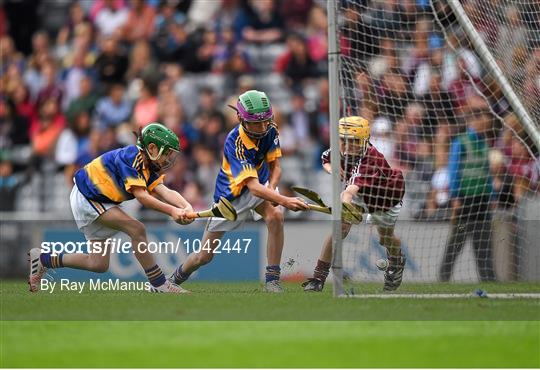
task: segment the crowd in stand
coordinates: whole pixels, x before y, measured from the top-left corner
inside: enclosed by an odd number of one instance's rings
[[[226,107],[242,92],[255,87],[267,91],[274,104],[285,158],[299,160],[284,177],[290,182],[303,181],[320,170],[319,154],[329,145],[326,0],[104,0],[69,2],[4,1],[0,7],[0,187],[3,198],[16,199],[18,190],[34,176],[62,175],[66,187],[71,187],[73,172],[104,152],[134,142],[133,132],[153,121],[163,122],[180,136],[183,158],[166,178],[167,184],[180,191],[198,209],[208,205],[219,163],[225,134],[237,123],[235,113]],[[501,206],[512,206],[528,189],[537,190],[539,181],[534,158],[538,155],[494,79],[486,72],[462,33],[452,31],[455,20],[445,2],[435,2],[437,18],[426,0],[342,0],[340,45],[344,56],[341,67],[345,90],[344,99],[351,113],[363,115],[372,122],[372,143],[407,174],[411,197],[418,193],[415,216],[435,218],[448,202],[448,148],[453,137],[464,129],[466,116],[481,115],[493,123],[490,154],[495,193]],[[476,24],[534,118],[540,119],[540,42],[529,35],[540,35],[540,14],[497,2],[498,8],[490,16],[503,19]],[[482,1],[470,0],[464,5],[470,14],[481,11]],[[3,202],[2,210],[17,210],[17,202]],[[503,117],[505,126],[492,115]]]

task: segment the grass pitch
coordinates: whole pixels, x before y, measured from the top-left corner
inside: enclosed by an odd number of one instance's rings
[[[322,294],[304,294],[297,285],[286,285],[287,293],[279,296],[262,294],[259,283],[194,283],[185,285],[195,293],[186,296],[154,295],[141,292],[97,292],[41,294],[28,294],[25,281],[1,281],[0,366],[6,367],[540,367],[540,305],[538,300],[530,299],[495,300],[478,298],[441,300],[389,299],[332,299],[329,290]],[[538,292],[540,287],[520,284],[504,285],[481,285],[487,292]],[[439,292],[468,292],[479,286],[444,285],[430,288]],[[426,286],[404,285],[400,292],[426,292]],[[380,285],[365,285],[365,292],[379,291]]]

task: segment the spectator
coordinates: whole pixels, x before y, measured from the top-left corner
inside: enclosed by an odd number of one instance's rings
[[[41,72],[43,83],[43,87],[39,91],[37,96],[36,103],[39,107],[45,100],[51,99],[55,99],[58,105],[62,104],[63,90],[58,82],[56,69],[54,65],[50,63],[43,65]]]
[[[147,80],[143,80],[139,97],[136,102],[133,109],[133,122],[136,129],[142,128],[149,123],[157,121],[158,117],[158,100],[156,96],[156,89],[152,81]]]
[[[369,64],[369,73],[375,80],[379,80],[382,76],[390,70],[395,70],[401,73],[401,67],[399,59],[397,54],[396,45],[392,39],[382,39],[380,49],[381,53],[377,55],[372,58]]]
[[[73,124],[75,116],[84,111],[85,111],[92,115],[97,101],[98,97],[94,90],[93,86],[93,82],[89,76],[85,74],[81,78],[79,82],[79,96],[70,103],[66,112],[66,117],[69,123]]]
[[[81,28],[86,26],[91,27],[79,1],[71,4],[69,11],[69,17],[64,25],[59,31],[56,39],[56,43],[54,47],[55,51],[55,56],[58,60],[62,60],[69,52],[74,45],[74,41],[76,33],[81,32]],[[90,34],[90,39],[92,38]]]
[[[194,145],[193,152],[193,156],[195,172],[195,178],[203,187],[203,194],[209,194],[213,191],[214,183],[208,181],[208,179],[212,179],[216,177],[219,170],[219,165],[216,159],[216,153],[210,148],[201,143]]]
[[[203,198],[202,189],[205,187],[201,183],[195,182],[187,182],[182,190],[182,194],[185,199],[192,205],[194,209],[204,209],[208,207],[208,202]]]
[[[214,156],[217,160],[221,149],[223,146],[225,140],[224,123],[221,113],[217,112],[212,113],[206,112],[200,115],[196,118],[195,125],[199,132],[197,143],[204,146],[207,149],[213,152]]]
[[[473,76],[469,79],[466,63],[464,59],[461,56],[458,60],[458,66],[459,74],[458,78],[451,83],[448,89],[452,97],[452,101],[454,102],[454,107],[459,108],[463,107],[466,103],[469,97],[476,94],[475,85],[479,85],[479,80]],[[481,86],[477,86],[478,88]]]
[[[393,69],[386,73],[382,76],[378,90],[380,90],[379,95],[379,101],[380,113],[386,116],[394,122],[403,116],[403,113],[405,108],[413,98],[410,88],[403,74],[398,70]]]
[[[299,88],[301,83],[308,78],[313,78],[317,77],[317,68],[308,51],[306,43],[302,36],[295,34],[290,34],[286,40],[288,50],[276,62],[275,70],[280,73],[284,74],[288,79],[289,85],[293,88]]]
[[[517,136],[512,136],[512,145],[511,156],[509,160],[508,171],[510,176],[512,177],[513,189],[512,193],[516,204],[518,204],[526,193],[531,189],[531,184],[533,176],[533,168],[535,164],[535,160],[528,151],[523,139]]]
[[[494,149],[489,151],[489,161],[490,171],[493,181],[493,198],[496,202],[497,208],[502,209],[512,209],[515,204],[515,200],[513,192],[513,181],[512,177],[509,173],[505,161],[505,156],[500,150]]]
[[[307,111],[305,105],[306,103],[304,95],[300,91],[296,91],[293,96],[292,101],[292,110],[287,121],[290,123],[291,128],[294,132],[299,142],[304,143],[303,145],[308,145],[309,143],[314,141],[317,134],[316,119],[312,113]]]
[[[328,45],[327,34],[327,18],[325,10],[318,6],[313,6],[309,12],[308,17],[308,21],[306,29],[307,47],[311,58],[318,66],[319,71],[326,71]]]
[[[128,81],[138,81],[135,83],[139,83],[138,79],[145,79],[155,81],[157,80],[158,72],[157,64],[152,55],[149,42],[143,41],[136,42],[131,50],[129,69],[127,70],[126,77]]]
[[[214,59],[218,52],[217,41],[217,36],[215,32],[207,29],[199,29],[192,34],[188,39],[187,51],[182,59],[182,65],[186,71],[197,73],[207,72],[211,71]]]
[[[68,187],[71,188],[73,184],[73,177],[77,169],[90,162],[92,158],[84,157],[88,151],[88,147],[90,143],[89,138],[91,127],[90,120],[90,116],[88,112],[83,110],[76,115],[68,127],[63,130],[59,137],[56,145],[55,158],[56,163],[63,167],[65,180]]]
[[[218,108],[218,104],[216,94],[214,90],[210,87],[207,86],[200,89],[199,94],[199,98],[197,107],[197,111],[195,117],[199,117],[204,114],[213,115],[218,115],[220,120],[224,121],[223,115]]]
[[[147,4],[145,0],[131,0],[130,3],[131,7],[129,11],[127,20],[122,29],[122,34],[123,40],[132,43],[139,41],[150,41],[154,31],[155,17],[155,11],[153,7]]]
[[[238,38],[250,43],[270,43],[280,41],[283,37],[283,19],[279,14],[277,9],[275,0],[248,0],[248,4],[240,13],[236,21],[236,26]]]
[[[50,158],[52,159],[57,139],[65,126],[65,117],[61,114],[57,100],[53,97],[50,97],[42,102],[39,108],[39,115],[32,121],[30,128],[30,135],[33,151],[35,155],[38,159],[43,159]]]
[[[422,131],[424,116],[424,109],[419,103],[412,103],[407,106],[405,113],[404,118],[398,121],[395,128],[396,132],[396,147],[395,154],[399,167],[406,171],[413,169],[417,160],[417,150],[421,140],[422,140]]]
[[[25,118],[29,123],[33,120],[37,113],[35,104],[31,101],[27,87],[20,80],[16,86],[11,95],[12,100],[15,106],[16,112],[19,115]]]
[[[128,19],[129,11],[124,5],[122,0],[103,0],[103,6],[95,15],[95,24],[101,36],[118,38],[124,26]],[[94,4],[99,3],[99,0],[94,3]]]
[[[366,8],[355,2],[347,2],[344,10],[342,32],[340,43],[344,57],[359,64],[365,68],[367,60],[374,55],[379,54],[379,40],[378,35],[379,31],[376,26],[373,17],[365,17],[361,15]]]
[[[441,85],[442,81],[439,73],[435,72],[430,74],[429,89],[426,94],[418,99],[418,100],[422,102],[426,109],[426,119],[423,133],[430,136],[434,136],[438,131],[440,122],[453,122],[455,119],[454,109],[452,103],[452,99],[449,93],[441,89]]]
[[[74,57],[73,64],[70,68],[65,71],[65,75],[64,88],[65,93],[64,98],[62,103],[64,110],[67,110],[71,103],[80,96],[81,92],[80,88],[82,79],[86,76],[86,69],[84,63],[86,53],[84,49],[75,52]]]
[[[124,98],[125,90],[124,84],[116,83],[109,88],[108,96],[102,98],[97,101],[96,108],[96,119],[98,128],[102,130],[111,127],[116,127],[124,123],[128,122],[131,116],[131,112],[132,108],[130,103]]]
[[[491,128],[490,114],[486,107],[474,107],[468,113],[467,132],[454,139],[451,146],[449,157],[450,194],[452,210],[452,226],[439,273],[440,281],[449,281],[451,276],[455,260],[461,252],[468,234],[471,234],[473,247],[479,274],[482,281],[490,281],[495,279],[492,261],[491,242],[491,221],[490,200],[492,185],[488,161],[488,144],[486,138],[486,134]]]
[[[317,7],[313,6],[314,0],[290,0],[285,2],[281,2],[280,8],[280,12],[285,21],[284,24],[287,29],[297,29],[305,27],[310,11]]]
[[[165,185],[171,189],[173,189],[183,194],[183,190],[189,182],[193,181],[193,173],[189,169],[188,163],[188,159],[184,156],[180,156],[173,167],[167,172],[167,175],[164,180]],[[183,150],[183,147],[180,148]]]
[[[183,53],[187,52],[186,47],[187,33],[184,27],[186,20],[186,16],[175,8],[172,1],[161,1],[158,14],[155,19],[155,32],[152,38],[152,44],[156,52],[156,56],[163,61],[172,61],[181,57]]]
[[[29,138],[28,134],[29,128],[29,122],[27,118],[18,114],[14,102],[1,97],[0,97],[0,151],[5,151],[11,149],[15,146],[29,144]]]
[[[526,46],[528,29],[521,22],[519,10],[515,5],[510,4],[506,7],[504,17],[507,19],[500,25],[496,47],[494,53],[495,58],[499,61],[499,64],[507,76],[512,74],[512,61],[517,50]]]
[[[16,50],[15,46],[11,37],[6,35],[0,37],[0,78],[7,72],[8,67],[12,65],[16,67],[20,75],[24,70],[26,64],[22,54]]]
[[[120,50],[116,39],[111,37],[107,37],[103,39],[101,46],[101,53],[99,54],[95,63],[95,69],[98,71],[99,81],[105,84],[120,83],[124,81],[124,77],[128,67],[128,59]]]

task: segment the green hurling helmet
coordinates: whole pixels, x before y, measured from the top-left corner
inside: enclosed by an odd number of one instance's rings
[[[180,151],[179,139],[174,132],[160,123],[155,122],[149,124],[140,130],[137,140],[137,146],[145,152],[149,159],[153,162],[159,160],[163,155],[168,157],[163,166],[160,166],[159,170],[165,170],[172,167]],[[158,155],[152,156],[147,147],[152,143],[158,147]]]
[[[239,96],[236,108],[240,122],[248,135],[254,138],[259,139],[265,136],[268,132],[273,124],[273,113],[271,104],[269,99],[264,92],[255,90],[250,90]],[[269,124],[266,131],[257,133],[250,130],[248,126],[251,123],[263,122],[268,120]]]

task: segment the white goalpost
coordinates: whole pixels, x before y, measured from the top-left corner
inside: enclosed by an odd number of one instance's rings
[[[327,2],[330,117],[330,139],[332,174],[333,288],[335,297],[386,298],[463,298],[485,296],[484,286],[491,298],[540,298],[540,146],[540,3],[534,0],[476,0],[422,1],[344,0]],[[388,261],[388,246],[380,225],[371,214],[362,224],[353,226],[345,239],[341,235],[341,193],[345,189],[353,161],[340,153],[339,118],[347,116],[361,116],[370,122],[370,143],[384,156],[391,167],[402,172],[405,184],[405,194],[394,231],[406,260],[402,285],[395,291],[382,293],[384,274],[375,264],[382,259]],[[390,207],[370,208],[364,204],[366,193],[362,188],[356,202],[375,212],[387,212]],[[373,192],[382,198],[387,194],[384,188]],[[382,186],[377,182],[365,182],[373,187]],[[346,174],[343,180],[340,175],[342,164]]]

